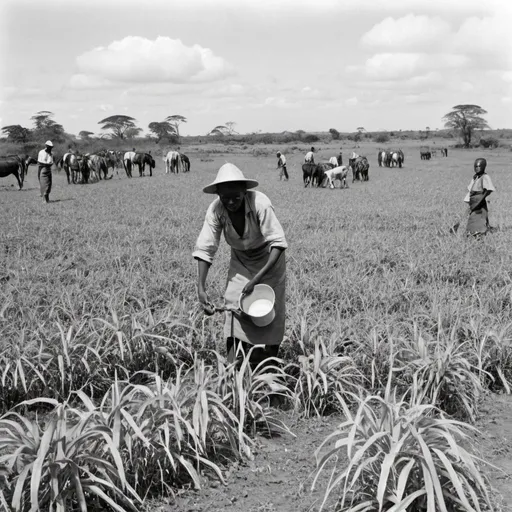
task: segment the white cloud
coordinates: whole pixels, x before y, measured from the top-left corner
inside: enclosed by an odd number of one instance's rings
[[[502,97],[501,100],[503,103],[507,104],[512,103],[512,97]]]
[[[8,86],[0,88],[0,96],[3,100],[17,98],[34,97],[39,96],[43,94],[43,90],[41,88],[33,87],[23,87]]]
[[[490,17],[470,17],[464,21],[457,32],[454,37],[454,46],[456,50],[479,56],[483,56],[487,60],[504,60],[500,63],[508,67],[512,65],[512,58],[510,55],[510,50],[512,46],[512,33],[510,29],[511,12],[503,10]]]
[[[448,69],[455,67],[463,67],[470,61],[465,55],[447,54],[434,54],[430,55],[423,53],[378,53],[369,58],[364,65],[364,71],[367,77],[371,78],[403,80],[431,70]]]
[[[110,104],[102,104],[98,106],[99,110],[106,112],[108,111],[112,111],[114,107]]]
[[[97,89],[112,88],[113,86],[112,82],[101,77],[97,76],[91,76],[81,73],[72,75],[67,85],[72,89]]]
[[[437,47],[442,46],[446,39],[450,34],[450,27],[449,23],[438,17],[432,17],[420,15],[409,14],[396,20],[392,17],[386,18],[372,27],[372,29],[364,34],[361,40],[363,44],[370,46],[376,46],[380,48],[398,49],[402,52],[412,50]]]
[[[234,73],[233,69],[224,59],[215,55],[210,49],[201,47],[200,45],[186,46],[181,41],[159,36],[154,40],[136,36],[129,36],[119,41],[114,41],[106,47],[98,47],[77,57],[76,62],[81,75],[81,85],[94,84],[103,81],[130,83],[165,82],[172,83],[209,82],[224,78]],[[80,83],[79,78],[75,75],[74,80]]]
[[[359,103],[357,102],[359,102],[357,97],[352,97],[345,100],[345,105],[350,107],[355,106]]]

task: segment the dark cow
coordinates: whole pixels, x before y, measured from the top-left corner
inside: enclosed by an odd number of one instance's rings
[[[151,154],[147,153],[136,153],[132,160],[133,165],[137,165],[139,169],[139,176],[142,177],[145,171],[145,165],[148,164],[149,168],[150,175],[152,178],[152,169],[154,169],[156,164]]]
[[[93,176],[101,181],[103,173],[103,179],[107,180],[112,178],[113,176],[108,177],[108,166],[106,158],[97,154],[93,154],[88,156],[87,160],[87,164],[89,172],[93,174]]]
[[[353,182],[357,180],[364,181],[369,181],[369,163],[366,157],[362,156],[358,156],[357,158],[353,158],[349,159],[349,167],[351,167],[353,175]]]
[[[182,163],[183,171],[181,172],[185,173],[190,171],[190,162],[189,158],[185,155],[184,154],[180,154],[180,158]]]
[[[318,164],[317,163],[317,167],[314,178],[316,178],[316,186],[319,187],[324,185],[325,177],[326,179],[325,172],[326,171],[332,169],[336,167],[337,166],[329,162],[323,162]]]
[[[420,147],[420,156],[421,160],[430,160],[432,156],[431,152],[429,147]]]
[[[6,177],[12,174],[16,177],[19,186],[19,190],[21,190],[23,186],[24,179],[26,167],[25,159],[17,155],[1,156],[0,159],[0,178]]]

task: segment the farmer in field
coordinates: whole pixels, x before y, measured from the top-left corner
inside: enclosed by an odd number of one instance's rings
[[[277,166],[278,171],[280,169],[279,179],[282,180],[284,175],[285,181],[288,181],[289,177],[287,171],[286,163],[286,159],[284,155],[280,152],[277,152],[277,157],[278,159]]]
[[[310,151],[306,153],[304,161],[304,163],[309,163],[314,164],[314,156],[315,148],[313,147],[311,147]]]
[[[285,251],[287,244],[283,229],[276,216],[270,200],[263,192],[249,190],[259,185],[256,180],[245,178],[241,170],[231,163],[226,163],[219,169],[215,181],[202,189],[205,193],[219,195],[208,208],[203,226],[198,238],[193,256],[198,261],[198,299],[206,314],[213,314],[215,310],[206,293],[206,281],[210,266],[217,251],[222,233],[231,250],[225,295],[226,313],[224,331],[227,341],[228,362],[236,360],[237,349],[241,345],[246,354],[253,345],[264,345],[264,347],[255,349],[251,356],[251,364],[255,365],[269,357],[276,357],[284,335],[285,321],[285,288],[286,268]],[[238,310],[240,294],[249,294],[253,291],[255,284],[268,284],[275,291],[275,319],[266,327],[256,327],[250,318]]]
[[[53,148],[53,144],[49,139],[45,144],[45,148],[38,152],[38,178],[40,185],[40,193],[44,203],[48,203],[52,185],[52,173],[51,168],[54,162],[52,152]]]
[[[468,187],[468,192],[464,200],[469,205],[470,211],[466,230],[467,234],[478,237],[485,234],[490,230],[490,226],[488,218],[488,213],[487,198],[495,189],[489,176],[485,171],[487,163],[484,158],[475,159],[474,168],[475,173]]]

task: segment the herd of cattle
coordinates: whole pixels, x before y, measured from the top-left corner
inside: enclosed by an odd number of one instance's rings
[[[110,179],[114,176],[114,172],[118,173],[118,169],[122,167],[125,171],[128,178],[132,178],[132,170],[137,167],[140,177],[145,175],[146,164],[148,166],[150,178],[156,163],[151,153],[131,151],[124,152],[109,150],[103,150],[95,154],[78,155],[74,153],[67,153],[57,162],[57,166],[66,172],[68,183],[88,183],[91,176],[97,180],[106,179]],[[174,173],[190,171],[190,159],[185,155],[176,151],[169,151],[164,159],[166,166],[166,173],[170,172]],[[112,169],[112,173],[109,177],[109,169]]]
[[[151,153],[131,151],[124,152],[109,150],[102,150],[96,153],[78,154],[74,152],[67,152],[60,158],[56,159],[54,163],[59,170],[65,170],[68,184],[86,184],[93,180],[97,181],[110,179],[114,176],[114,172],[119,175],[118,169],[124,168],[127,177],[132,178],[132,170],[137,166],[140,177],[144,176],[147,164],[149,169],[149,176],[151,176],[156,163]],[[30,165],[37,164],[37,159],[30,156],[10,155],[0,157],[0,178],[12,175],[16,178],[20,189],[22,189],[24,180]],[[175,151],[169,151],[164,159],[167,173],[190,172],[190,160],[186,155]]]
[[[342,154],[330,158],[329,162],[312,163],[307,162],[302,165],[303,177],[304,186],[321,187],[326,187],[328,182],[330,188],[335,188],[334,181],[339,180],[341,184],[341,188],[348,188],[346,181],[348,175],[349,167],[352,171],[353,181],[369,181],[369,164],[368,160],[365,156],[353,155],[353,158],[349,158],[349,166],[342,165]]]
[[[128,151],[124,152],[109,150],[103,150],[93,154],[77,154],[73,152],[65,153],[62,158],[57,159],[55,165],[60,169],[64,170],[69,184],[88,183],[92,177],[95,181],[111,179],[115,173],[119,175],[118,169],[124,168],[127,177],[132,178],[132,169],[137,167],[141,178],[144,174],[148,164],[150,177],[155,166],[155,161],[151,153]],[[342,189],[348,187],[346,180],[350,168],[352,172],[353,181],[369,181],[369,169],[370,165],[366,157],[353,154],[346,167],[342,163],[342,153],[336,157],[332,157],[329,162],[313,163],[306,162],[302,166],[304,187],[326,187],[335,188],[335,180],[340,181]],[[0,178],[13,174],[17,179],[19,188],[22,189],[24,178],[30,165],[37,164],[37,160],[28,156],[10,155],[0,157]],[[190,161],[187,156],[177,151],[169,151],[164,158],[166,173],[190,172]],[[405,160],[405,155],[401,149],[396,150],[390,149],[384,150],[378,149],[377,159],[379,167],[403,167]],[[436,151],[422,145],[420,149],[420,157],[427,160],[436,155]],[[448,148],[441,148],[439,153],[443,156],[448,157]]]
[[[437,149],[432,149],[429,147],[423,146],[421,147],[420,148],[420,158],[423,160],[429,160],[437,155]],[[446,157],[448,157],[448,148],[441,148],[440,151],[440,155]]]

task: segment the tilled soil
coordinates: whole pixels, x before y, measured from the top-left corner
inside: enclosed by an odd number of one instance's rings
[[[155,506],[152,510],[160,512],[219,512],[224,509],[247,512],[303,512],[319,510],[330,474],[327,470],[320,477],[314,490],[311,490],[316,465],[314,452],[325,438],[336,429],[342,418],[334,416],[304,420],[285,415],[284,420],[296,437],[285,434],[279,437],[267,438],[257,435],[254,461],[233,465],[226,471],[227,486],[214,481],[207,482],[201,490],[179,492],[173,502]],[[475,445],[481,456],[498,468],[487,467],[486,472],[493,487],[493,498],[496,503],[496,512],[512,512],[512,397],[503,395],[488,395],[481,404],[480,415],[476,425],[480,433],[474,436]],[[331,499],[324,510],[333,512],[335,500]]]

